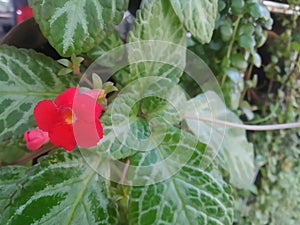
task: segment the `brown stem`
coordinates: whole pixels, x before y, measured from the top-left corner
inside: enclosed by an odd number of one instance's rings
[[[82,80],[87,83],[90,87],[91,88],[93,89],[94,87],[93,83],[89,80],[85,77],[87,76],[85,76],[79,71],[75,71],[77,72],[73,71],[74,74],[76,75]]]

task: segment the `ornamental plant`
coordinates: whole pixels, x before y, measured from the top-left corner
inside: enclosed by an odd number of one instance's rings
[[[143,0],[135,19],[132,15],[124,14],[128,6],[128,0],[96,0],[90,1],[68,0],[28,0],[34,12],[34,18],[43,34],[61,58],[56,60],[34,50],[2,45],[0,49],[1,74],[0,79],[0,138],[1,144],[0,193],[1,223],[6,224],[179,224],[233,224],[233,199],[231,186],[249,190],[256,174],[252,144],[247,141],[245,129],[258,129],[258,127],[244,126],[236,114],[226,108],[219,83],[207,65],[195,54],[186,48],[192,39],[202,44],[209,43],[212,37],[218,11],[218,0],[187,1],[179,0]],[[296,127],[300,124],[295,123],[274,128]],[[133,22],[133,26],[128,34],[125,28]],[[220,176],[224,170],[229,174],[229,178]],[[261,7],[260,3],[251,0],[255,7]],[[198,87],[190,91],[190,83]],[[265,126],[260,129],[272,129],[275,127]]]

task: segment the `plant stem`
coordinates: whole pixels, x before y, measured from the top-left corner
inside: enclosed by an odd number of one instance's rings
[[[94,87],[93,83],[89,80],[87,79],[85,75],[84,75],[79,71],[75,71],[74,73],[74,71],[72,72],[76,75],[82,80],[87,83],[90,87],[91,88],[93,89]]]
[[[286,129],[299,128],[300,126],[300,122],[288,123],[283,124],[267,125],[251,125],[239,124],[221,120],[204,117],[192,115],[187,115],[187,114],[183,116],[185,117],[183,118],[188,119],[197,120],[201,121],[210,122],[217,124],[226,126],[236,128],[247,130],[258,131],[277,130]]]
[[[232,37],[230,41],[226,56],[228,60],[230,58],[233,46],[233,45],[235,41],[236,36],[240,21],[242,17],[242,15],[239,15],[236,20],[234,24],[234,29]],[[224,73],[222,79],[221,83],[221,87],[223,87],[225,83],[227,75],[225,74],[227,73]]]
[[[125,183],[126,175],[128,171],[130,165],[130,161],[129,158],[126,162],[122,175],[120,183],[123,184]]]

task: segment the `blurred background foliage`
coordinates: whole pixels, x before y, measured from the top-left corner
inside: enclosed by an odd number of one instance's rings
[[[275,124],[299,121],[300,107],[300,55],[300,29],[297,8],[300,4],[300,0],[280,1],[275,2],[287,4],[294,13],[289,15],[270,12],[263,2],[258,0],[219,0],[219,12],[212,41],[208,44],[203,45],[192,39],[189,44],[189,48],[203,59],[213,71],[219,81],[223,91],[227,105],[239,115],[246,124]],[[299,141],[300,129],[267,132],[248,132],[248,139],[255,144],[256,163],[259,169],[256,180],[251,189],[247,191],[235,190],[236,198],[235,224],[254,224],[295,225],[300,223],[300,165],[299,160],[300,148]],[[188,85],[189,80],[183,80],[184,85]],[[191,80],[189,85],[193,85]]]

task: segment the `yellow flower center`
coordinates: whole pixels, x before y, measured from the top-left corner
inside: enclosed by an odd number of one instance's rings
[[[76,118],[74,113],[73,112],[71,108],[67,108],[63,109],[63,113],[62,111],[63,117],[64,119],[67,124],[71,124],[75,122]]]

